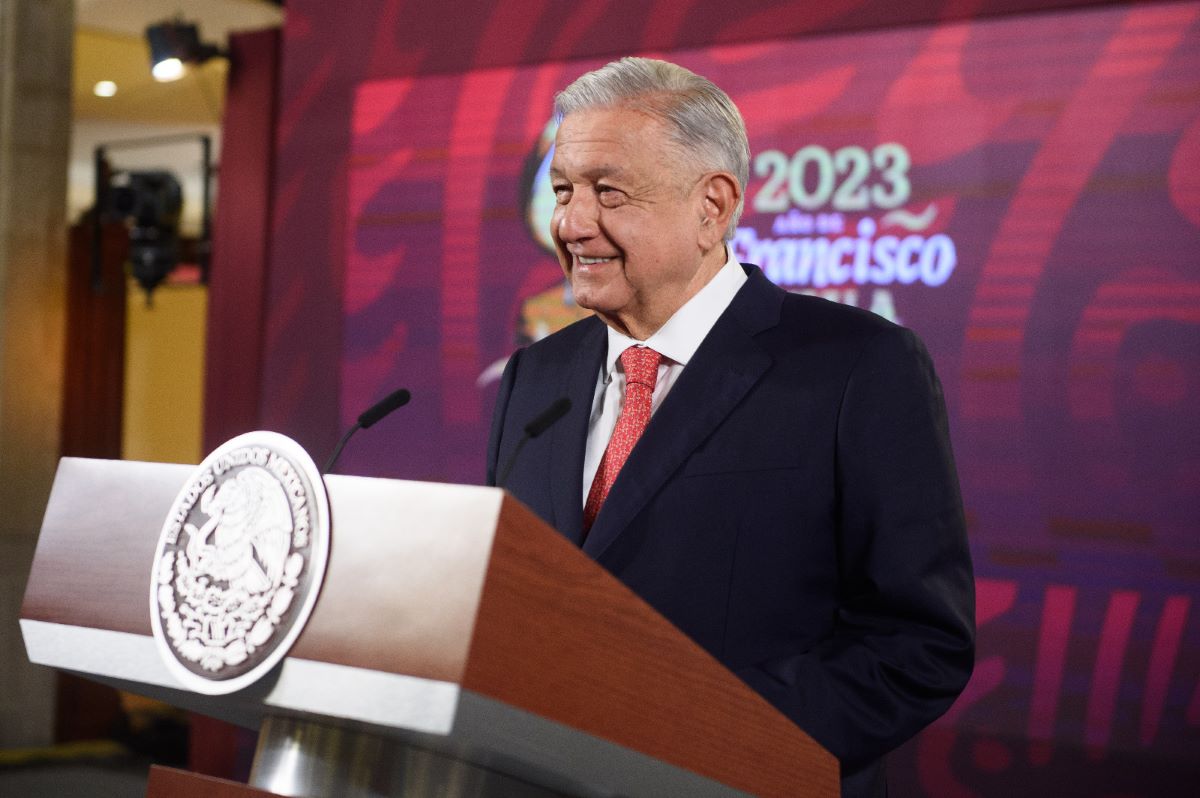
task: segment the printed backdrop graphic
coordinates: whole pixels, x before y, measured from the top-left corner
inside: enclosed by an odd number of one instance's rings
[[[667,55],[726,88],[746,117],[753,158],[745,212],[731,246],[781,286],[869,309],[917,330],[934,356],[945,388],[979,578],[980,661],[970,687],[946,719],[912,746],[911,777],[929,795],[1034,794],[1068,783],[1082,795],[1167,795],[1184,772],[1196,775],[1200,743],[1200,545],[1200,219],[1200,4],[1170,2],[688,50]],[[346,191],[340,408],[343,423],[397,385],[412,389],[402,446],[382,435],[359,441],[343,460],[346,472],[465,482],[481,482],[486,433],[499,370],[513,349],[580,318],[546,238],[550,202],[544,171],[552,143],[553,93],[601,61],[561,61],[443,75],[366,80],[355,89]],[[1130,770],[1131,760],[1173,765]]]

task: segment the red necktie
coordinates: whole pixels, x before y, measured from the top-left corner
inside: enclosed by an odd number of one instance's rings
[[[625,396],[621,411],[585,502],[583,521],[585,534],[591,528],[619,472],[650,420],[653,395],[662,354],[645,347],[630,346],[619,356],[626,376]]]

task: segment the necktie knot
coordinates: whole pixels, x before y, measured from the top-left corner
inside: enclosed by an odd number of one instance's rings
[[[648,386],[652,391],[656,384],[658,367],[662,359],[662,354],[648,347],[632,346],[623,351],[620,357],[625,373],[627,385],[638,384]]]

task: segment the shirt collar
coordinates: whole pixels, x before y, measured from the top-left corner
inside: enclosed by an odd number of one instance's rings
[[[669,318],[665,324],[645,341],[638,341],[607,326],[608,344],[604,375],[606,384],[611,379],[619,356],[628,346],[643,345],[658,351],[664,358],[685,367],[710,331],[748,278],[728,246],[726,246],[727,260],[715,276]]]

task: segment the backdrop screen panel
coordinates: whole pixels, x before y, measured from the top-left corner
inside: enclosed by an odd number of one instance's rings
[[[1011,773],[1032,789],[1068,771],[1109,794],[1134,777],[1103,767],[1105,751],[1146,751],[1183,760],[1200,744],[1200,646],[1194,601],[1200,581],[1200,270],[1200,4],[1172,2],[673,52],[666,56],[712,79],[732,96],[746,119],[753,158],[745,211],[731,246],[781,286],[870,309],[916,330],[932,352],[945,388],[979,578],[980,653],[975,679],[944,725],[1029,743],[964,751],[956,764],[943,756],[920,777],[935,793]],[[544,176],[554,132],[550,112],[553,93],[601,61],[571,61],[448,75],[367,81],[356,88],[347,193],[341,408],[344,423],[396,385],[412,389],[402,440],[384,435],[358,441],[343,463],[347,472],[466,482],[481,482],[488,423],[501,368],[513,349],[580,318],[547,238],[551,196]]]

